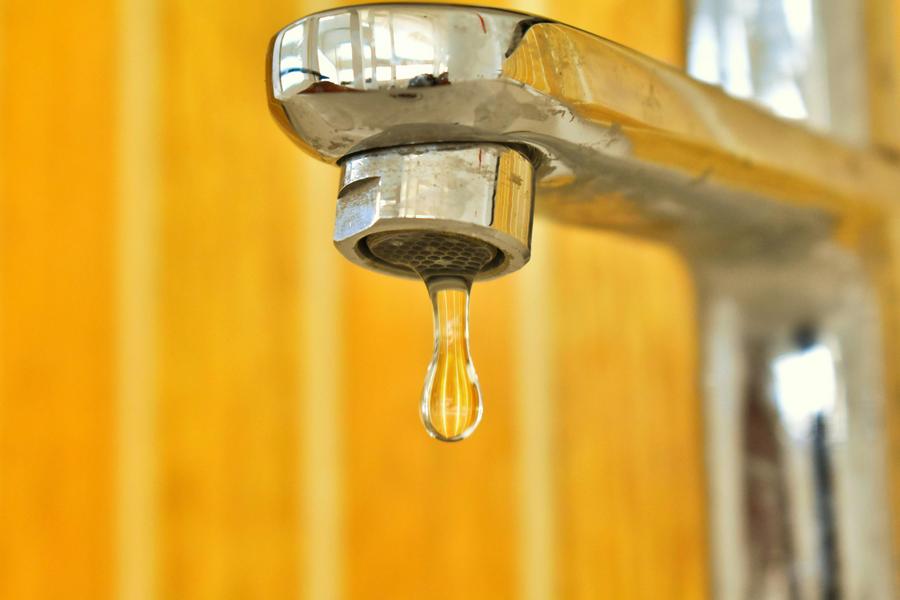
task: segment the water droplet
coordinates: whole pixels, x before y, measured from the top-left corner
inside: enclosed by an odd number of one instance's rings
[[[419,412],[430,436],[442,441],[457,441],[465,439],[475,430],[482,417],[482,401],[478,378],[471,360],[468,341],[468,314],[470,289],[477,275],[496,256],[496,249],[484,241],[451,233],[426,230],[383,232],[366,239],[369,252],[386,264],[404,267],[416,273],[426,284],[433,304],[434,324],[434,352],[427,373]]]
[[[477,375],[471,359],[468,338],[468,324],[470,284],[467,279],[460,277],[441,277],[428,280],[427,285],[433,306],[434,324],[434,348],[432,360],[428,368],[421,403],[421,418],[430,436],[442,441],[459,441],[468,437],[476,428],[482,417],[482,398]]]

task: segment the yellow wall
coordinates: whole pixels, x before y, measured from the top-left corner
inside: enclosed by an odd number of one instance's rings
[[[101,2],[83,7],[70,3],[53,7],[36,3],[4,3],[0,34],[0,256],[0,555],[0,596],[7,598],[52,598],[70,589],[79,598],[106,596],[114,571],[115,450],[116,404],[114,377],[116,369],[115,324],[116,149],[115,102],[113,7]]]
[[[706,598],[703,482],[692,297],[685,267],[663,248],[538,222],[532,265],[514,276],[474,288],[471,343],[486,402],[486,419],[470,441],[446,447],[426,438],[417,417],[417,400],[430,352],[430,312],[424,286],[363,272],[339,259],[330,242],[337,171],[301,155],[275,126],[266,111],[263,66],[267,39],[286,22],[334,3],[279,0],[231,3],[202,0],[88,0],[76,3],[2,0],[0,16],[0,563],[0,598],[143,599],[304,598]],[[571,23],[677,65],[682,59],[683,17],[678,0],[531,0],[513,6]]]

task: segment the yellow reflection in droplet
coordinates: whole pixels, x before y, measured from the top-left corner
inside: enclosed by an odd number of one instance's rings
[[[434,353],[426,378],[421,407],[422,419],[429,434],[441,441],[457,441],[467,438],[474,430],[480,421],[482,413],[482,401],[477,375],[471,360],[468,343],[468,316],[469,284],[464,278],[446,277],[427,282],[434,309]]]

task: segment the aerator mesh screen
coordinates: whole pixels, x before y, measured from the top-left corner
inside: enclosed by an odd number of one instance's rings
[[[413,270],[425,280],[442,276],[460,276],[472,279],[494,259],[497,254],[497,249],[485,242],[464,236],[436,231],[400,231],[375,234],[366,239],[367,246],[373,256],[389,264]]]

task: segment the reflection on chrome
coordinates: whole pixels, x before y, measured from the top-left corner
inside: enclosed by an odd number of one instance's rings
[[[487,75],[496,77],[501,71],[504,55],[512,40],[517,23],[531,17],[484,8],[475,13],[459,14],[421,5],[405,14],[380,6],[362,6],[352,11],[323,15],[316,19],[300,21],[281,33],[277,80],[284,94],[301,91],[318,82],[356,90],[371,90],[405,86],[419,78],[422,85],[440,81],[443,74],[452,72],[458,77],[469,78]],[[481,36],[450,36],[447,31],[479,31]]]
[[[409,79],[424,73],[439,74],[447,69],[446,60],[434,60],[434,46],[427,42],[431,23],[426,16],[418,17],[410,16],[396,17],[375,9],[364,9],[352,14],[333,15],[321,18],[309,32],[303,24],[285,33],[282,44],[287,48],[303,43],[305,36],[318,36],[318,52],[301,60],[287,52],[288,57],[281,65],[282,84],[286,89],[303,81],[306,75],[314,75],[320,80],[326,80],[338,85],[364,88],[373,83]],[[354,57],[364,65],[354,70]]]
[[[894,599],[886,480],[884,336],[897,334],[880,312],[886,302],[885,223],[897,213],[898,169],[875,151],[851,148],[798,124],[780,119],[614,43],[570,27],[521,14],[472,7],[400,4],[341,8],[314,15],[288,26],[273,41],[268,93],[272,115],[301,148],[320,159],[346,168],[339,199],[338,246],[373,227],[396,225],[379,217],[395,196],[403,199],[405,153],[418,153],[416,171],[427,165],[429,180],[477,160],[459,163],[459,152],[474,158],[487,143],[528,162],[490,183],[535,181],[534,211],[564,223],[653,240],[680,254],[696,280],[700,369],[706,454],[712,595],[727,599]],[[830,119],[851,81],[828,79],[825,93],[795,71],[801,59],[782,61],[778,50],[750,50],[755,41],[773,42],[757,26],[774,21],[792,40],[817,39],[822,14],[852,10],[858,3],[763,0],[700,0],[699,7],[753,7],[724,23],[716,9],[706,26],[708,46],[726,37],[723,26],[742,33],[745,43],[703,68],[728,74],[740,92],[770,90],[769,98],[800,96],[813,124],[822,105]],[[415,227],[442,229],[459,224],[451,211],[473,203],[470,185],[435,186],[435,201],[420,216],[446,215],[441,219],[419,219]],[[531,202],[506,201],[514,218],[500,233],[516,233],[504,252],[516,268],[526,261]],[[481,230],[487,241],[501,248],[495,219]],[[782,83],[767,85],[758,73],[776,74]],[[832,119],[832,133],[851,131]],[[829,72],[840,63],[828,49]],[[865,118],[865,110],[841,112]]]
[[[688,71],[693,77],[720,86],[736,97],[755,100],[781,117],[803,120],[820,130],[827,131],[848,141],[860,143],[866,141],[865,124],[859,113],[865,114],[866,104],[864,73],[865,53],[862,2],[829,2],[825,0],[694,0],[692,7],[688,48]]]
[[[838,371],[832,351],[823,343],[812,343],[806,347],[779,356],[772,362],[774,397],[780,416],[779,422],[788,438],[782,446],[782,470],[785,474],[785,526],[791,541],[790,549],[794,556],[793,589],[803,592],[798,597],[839,598],[841,593],[838,553],[849,546],[849,539],[838,539],[838,527],[834,526],[840,491],[836,486],[847,485],[846,481],[836,481],[835,462],[843,451],[834,445],[847,442],[838,408]]]
[[[780,116],[797,119],[806,119],[809,115],[803,89],[805,79],[812,77],[813,27],[813,13],[812,0],[765,0],[752,2],[729,0],[699,0],[696,5],[696,14],[692,24],[689,69],[692,75],[707,82],[720,84],[731,93],[741,98],[755,98]]]
[[[790,435],[798,439],[804,439],[811,435],[817,421],[832,414],[835,408],[838,384],[835,366],[835,358],[828,347],[819,342],[811,346],[784,354],[776,358],[773,363],[774,395],[777,405],[782,417],[782,423]]]

